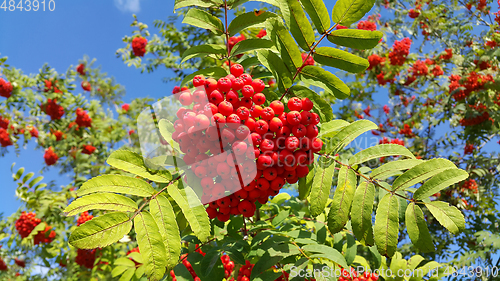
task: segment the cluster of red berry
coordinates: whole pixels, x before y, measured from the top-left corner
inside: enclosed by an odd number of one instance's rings
[[[90,82],[86,81],[82,81],[81,86],[84,91],[91,91],[92,89]]]
[[[186,258],[188,254],[184,254],[180,257],[181,259],[183,264],[187,269],[195,281],[200,281],[202,280],[198,277],[191,264]],[[177,278],[174,272],[174,270],[172,270],[171,269],[170,274],[173,279],[173,281],[177,281]]]
[[[86,212],[81,213],[77,220],[77,226],[79,226],[84,223],[93,219],[94,217],[87,212],[89,211],[84,211]]]
[[[59,157],[54,151],[53,147],[51,146],[45,150],[44,159],[47,166],[49,166],[53,165],[58,161]]]
[[[246,260],[245,263],[245,265],[241,267],[240,268],[238,272],[237,281],[249,281],[254,265],[255,264],[251,264],[250,261]]]
[[[375,22],[366,20],[367,21],[362,21],[358,22],[357,27],[357,29],[364,30],[373,31],[377,30],[377,26]]]
[[[308,54],[307,53],[303,53],[301,54],[304,66],[310,65],[314,65],[315,63],[315,62],[312,56],[308,56]]]
[[[379,140],[379,144],[396,144],[404,146],[405,145],[403,140],[400,140],[396,138],[397,139],[391,139],[393,140],[386,138],[388,137],[385,137],[381,140]]]
[[[4,260],[0,257],[0,271],[7,271],[8,269],[8,267]]]
[[[492,76],[488,74],[489,75],[482,75],[478,73],[474,71],[470,72],[466,79],[461,83],[462,77],[458,75],[451,75],[449,78],[450,81],[449,90],[450,93],[461,87],[465,88],[464,90],[460,90],[453,94],[453,98],[457,101],[462,100],[469,96],[472,92],[484,89],[484,84],[489,81],[492,82],[494,81]]]
[[[76,70],[80,75],[85,76],[86,74],[85,69],[85,65],[83,64],[79,64],[76,68]]]
[[[472,154],[473,153],[475,149],[474,144],[466,144],[464,150],[464,155]]]
[[[82,153],[85,154],[89,155],[93,153],[96,149],[97,148],[91,145],[84,145],[83,148]]]
[[[396,78],[395,77],[394,73],[391,72],[387,73],[383,72],[385,71],[381,71],[377,76],[376,74],[376,78],[379,85],[384,85],[388,83],[392,84],[393,83],[394,83]]]
[[[238,36],[233,36],[229,38],[228,45],[230,52],[234,46],[238,43],[242,41],[246,40],[246,37],[242,34]]]
[[[267,35],[267,31],[265,29],[261,29],[257,35],[255,36],[258,38],[262,38]]]
[[[412,128],[407,124],[404,124],[404,128],[400,129],[399,134],[401,134],[407,137],[411,138],[415,136],[416,135],[412,132]]]
[[[338,281],[376,281],[380,278],[377,274],[373,273],[365,272],[362,274],[358,274],[355,269],[351,267],[350,270],[349,270],[342,268],[341,271],[341,275],[338,279]]]
[[[369,67],[368,66],[367,70],[370,70],[380,65],[383,65],[386,59],[385,57],[380,57],[380,56],[376,54],[373,54],[368,57]]]
[[[25,260],[17,259],[19,258],[14,258],[14,260],[15,264],[19,266],[20,267],[24,268],[26,267],[26,263]]]
[[[401,66],[405,63],[406,59],[409,54],[410,49],[412,41],[410,38],[405,38],[399,41],[396,40],[393,45],[392,51],[389,54],[390,65],[397,65]]]
[[[427,64],[423,61],[419,60],[417,60],[410,69],[410,70],[413,74],[413,76],[424,76],[428,74],[428,68]]]
[[[460,125],[465,126],[473,126],[478,125],[488,120],[493,121],[485,105],[480,104],[478,105],[469,105],[470,108],[472,108],[472,112],[471,112],[465,117],[459,121]]]
[[[9,98],[11,95],[11,91],[12,93],[13,88],[10,82],[5,81],[3,78],[0,78],[0,96],[7,98]]]
[[[79,128],[82,127],[89,127],[89,129],[92,125],[92,120],[89,116],[87,112],[80,108],[77,108],[76,113],[77,116],[75,122],[74,122]]]
[[[6,129],[2,128],[0,128],[0,144],[2,147],[6,147],[12,145],[13,145],[12,141],[9,134]]]
[[[135,57],[136,56],[143,57],[146,51],[145,47],[146,48],[148,40],[146,38],[138,36],[139,37],[134,37],[132,41],[132,49]]]
[[[91,270],[94,266],[96,258],[96,255],[97,249],[88,250],[82,249],[77,249],[77,255],[75,259],[75,261],[78,265],[83,266]]]
[[[462,185],[461,184],[462,191],[470,190],[471,191],[474,193],[478,193],[478,187],[477,182],[473,179],[466,179],[468,180],[464,181]]]
[[[45,92],[53,91],[55,93],[62,93],[62,92],[57,86],[58,81],[55,79],[48,79],[50,80],[45,80],[44,83],[45,84],[44,91]]]
[[[41,219],[36,218],[36,213],[30,213],[22,212],[21,216],[18,219],[15,224],[16,229],[22,238],[29,236],[33,229],[41,223]],[[46,225],[45,229],[37,233],[34,237],[34,244],[37,245],[41,243],[48,243],[52,242],[56,235],[55,231],[51,231],[51,226]]]
[[[317,138],[318,132],[319,114],[309,112],[313,107],[313,103],[307,98],[301,99],[293,96],[286,104],[290,112],[285,112],[285,105],[279,101],[274,101],[267,107],[261,107],[266,101],[265,95],[261,93],[266,86],[261,79],[252,80],[251,75],[245,74],[242,65],[232,64],[231,74],[218,80],[196,76],[193,80],[193,85],[198,88],[192,93],[187,89],[175,95],[183,106],[188,106],[194,102],[193,109],[180,108],[176,114],[179,119],[175,121],[173,139],[179,143],[181,151],[185,153],[184,160],[199,179],[203,188],[202,204],[210,203],[206,210],[210,218],[217,218],[222,221],[227,221],[231,215],[242,214],[247,217],[252,217],[256,209],[255,202],[266,203],[269,196],[276,196],[285,183],[296,183],[298,179],[307,175],[315,153],[321,150],[323,142]],[[233,195],[224,196],[226,189],[233,189]],[[209,103],[202,104],[208,97]],[[239,181],[245,182],[244,186]]]
[[[46,103],[40,106],[43,112],[44,112],[51,117],[51,120],[60,120],[64,114],[65,112],[64,108],[61,105],[57,104],[57,99],[48,99]]]

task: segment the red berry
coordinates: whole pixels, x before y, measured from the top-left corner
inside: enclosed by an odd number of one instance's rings
[[[301,111],[302,109],[302,101],[301,99],[296,97],[292,97],[288,102],[287,107],[292,111]]]
[[[265,88],[265,83],[260,79],[256,79],[252,81],[252,86],[257,93],[261,93]]]
[[[230,73],[236,77],[237,77],[241,76],[244,72],[244,69],[242,65],[240,64],[232,64],[230,68]]]
[[[252,99],[253,102],[258,105],[261,105],[265,103],[266,99],[265,95],[261,93],[257,93],[259,94],[255,94]]]
[[[250,85],[244,85],[241,90],[243,96],[246,97],[252,98],[254,96],[255,92],[254,88]]]
[[[218,89],[222,91],[222,92],[226,92],[230,91],[232,87],[232,83],[231,80],[225,77],[218,79]]]
[[[284,112],[284,104],[280,101],[276,100],[272,102],[271,102],[270,106],[274,111],[275,114],[279,116]]]

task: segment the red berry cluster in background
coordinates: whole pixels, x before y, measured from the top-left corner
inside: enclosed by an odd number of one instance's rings
[[[134,56],[136,56],[143,57],[146,51],[145,47],[146,48],[148,40],[146,38],[142,37],[134,37],[132,41],[132,48]]]
[[[415,135],[412,131],[412,130],[408,124],[404,124],[404,128],[400,129],[399,134],[405,135],[407,137],[411,138],[415,136]]]
[[[80,108],[79,107],[76,111],[77,119],[76,117],[75,123],[80,127],[89,127],[89,129],[92,125],[92,120],[89,116],[87,112]]]
[[[81,86],[84,91],[91,91],[92,88],[90,82],[86,81],[82,81]]]
[[[65,112],[64,108],[61,105],[57,104],[57,99],[48,99],[46,103],[41,105],[41,110],[51,117],[51,120],[60,120],[64,114]]]
[[[367,21],[362,21],[358,22],[357,27],[357,29],[363,30],[374,31],[377,29],[377,26],[375,22],[370,21],[366,20]]]
[[[488,120],[493,121],[490,117],[490,115],[485,105],[480,104],[478,105],[469,105],[469,107],[473,110],[468,115],[459,121],[460,125],[465,126],[473,126],[478,125]]]
[[[58,89],[57,85],[57,80],[53,80],[52,79],[48,80],[45,80],[44,82],[45,86],[44,88],[44,92],[54,91],[54,93],[62,93],[62,91]]]
[[[386,59],[385,57],[381,57],[376,54],[373,54],[368,57],[368,61],[370,66],[366,69],[369,70],[380,65],[384,64],[384,63]]]
[[[0,257],[0,271],[7,271],[8,269],[8,267],[4,260]]]
[[[450,95],[454,91],[461,87],[466,89],[455,92],[457,93],[453,93],[453,98],[457,101],[462,100],[469,96],[472,92],[484,89],[484,85],[489,81],[492,82],[494,81],[492,76],[488,74],[489,75],[481,75],[473,71],[469,73],[466,79],[462,79],[462,77],[458,75],[451,75],[449,78],[450,82],[449,89]]]
[[[346,269],[342,268],[341,271],[341,275],[338,279],[338,281],[377,281],[379,278],[377,274],[365,272],[362,274],[358,274],[355,269],[351,267],[350,271]]]
[[[125,103],[126,104],[123,104],[121,108],[122,108],[122,110],[126,112],[129,111],[130,107],[130,105]]]
[[[471,191],[474,193],[478,193],[478,187],[477,182],[473,179],[466,179],[468,180],[464,181],[462,185],[461,184],[462,191],[470,190]]]
[[[385,137],[381,140],[379,140],[379,144],[396,144],[404,146],[405,145],[403,140],[397,139],[398,138],[394,139],[391,139],[393,140],[386,138],[388,137]]]
[[[11,95],[11,91],[12,93],[13,88],[10,82],[5,81],[3,78],[0,78],[0,96],[7,98],[9,98]]]
[[[44,159],[47,166],[49,166],[53,165],[58,161],[59,157],[54,151],[53,147],[50,147],[45,150]]]
[[[22,238],[29,236],[33,229],[41,223],[41,219],[36,218],[36,213],[30,213],[22,212],[21,216],[18,219],[15,224],[16,229]],[[34,237],[34,244],[37,245],[41,243],[48,243],[52,242],[56,235],[55,231],[51,231],[51,226],[46,225],[45,229],[37,233]]]
[[[389,58],[391,66],[392,65],[398,65],[402,66],[405,62],[407,57],[408,56],[412,41],[410,38],[405,38],[400,41],[396,41],[394,42],[392,51],[389,54]]]
[[[225,272],[225,278],[230,281],[234,281],[234,278],[229,279],[232,276],[235,266],[234,262],[229,259],[231,258],[227,255],[225,254],[221,256],[221,261],[222,261]]]
[[[87,212],[89,211],[84,211],[86,212],[81,213],[77,220],[77,226],[79,226],[84,223],[93,219],[93,215],[91,215]]]
[[[80,75],[85,76],[86,74],[85,69],[85,65],[83,64],[79,64],[76,68],[76,70]]]
[[[243,34],[238,35],[240,36],[236,36],[230,37],[228,42],[229,50],[231,51],[234,46],[238,43],[247,39],[246,38]]]
[[[464,155],[471,154],[474,152],[475,148],[473,144],[466,144],[465,148],[464,149]]]
[[[255,264],[251,264],[250,261],[246,260],[245,265],[241,267],[240,268],[238,272],[237,281],[249,281],[254,265]]]
[[[428,68],[427,64],[423,61],[419,60],[417,60],[409,70],[413,72],[413,76],[424,76],[428,74]]]
[[[140,253],[140,251],[138,247],[136,247],[128,251],[126,255],[128,256],[130,254],[136,252],[136,253]],[[141,263],[139,263],[133,259],[131,258],[128,259],[132,260],[135,264],[137,268],[140,264]]]
[[[180,257],[181,259],[184,266],[185,266],[192,276],[194,280],[195,281],[201,281],[201,280],[197,275],[194,270],[191,264],[186,258],[188,254],[184,254]],[[173,281],[177,281],[177,279],[175,275],[174,270],[172,270],[171,269],[170,274],[173,279]]]
[[[25,268],[26,264],[25,260],[20,260],[22,259],[15,258],[14,260],[15,264],[23,268]]]
[[[83,266],[89,269],[93,269],[96,258],[96,255],[97,249],[89,250],[81,249],[77,249],[77,255],[75,259],[75,261],[78,265]]]
[[[265,29],[261,29],[257,35],[255,36],[258,38],[262,38],[267,35],[267,31]]]
[[[91,155],[96,149],[97,148],[91,145],[84,145],[83,148],[82,153],[84,154]]]
[[[314,153],[321,150],[323,143],[318,137],[319,114],[309,112],[313,107],[313,103],[307,98],[292,97],[286,104],[290,112],[285,112],[285,105],[279,101],[274,101],[267,107],[263,106],[267,99],[262,92],[266,86],[262,80],[258,79],[253,80],[249,74],[245,74],[241,65],[233,63],[230,75],[217,80],[200,76],[194,77],[193,84],[197,89],[192,93],[187,90],[174,95],[185,107],[194,103],[193,110],[183,107],[178,110],[172,138],[179,143],[181,151],[185,153],[184,160],[199,179],[203,188],[202,203],[210,203],[206,209],[210,218],[217,218],[224,223],[233,215],[253,216],[256,210],[255,202],[266,203],[269,196],[276,196],[286,182],[295,183],[310,172],[308,167],[314,160]],[[234,194],[225,197],[225,191],[231,189]],[[208,97],[209,103],[201,104]],[[242,178],[245,186],[239,185]],[[225,151],[233,151],[228,156]]]
[[[0,144],[2,147],[6,147],[12,145],[13,145],[12,141],[9,134],[6,129],[2,128],[0,128]]]
[[[312,56],[310,56],[306,53],[303,53],[301,54],[304,66],[310,65],[314,65],[315,63],[315,62]]]

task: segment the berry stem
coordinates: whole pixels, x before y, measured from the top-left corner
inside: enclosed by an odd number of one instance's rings
[[[307,56],[303,61],[303,63],[296,71],[293,77],[292,82],[293,83],[299,74],[305,66],[307,59],[313,54],[315,50],[322,41],[338,24],[337,22],[336,24],[329,28],[322,36],[313,46],[310,50]],[[290,87],[289,89],[288,87],[279,100],[280,102],[284,98],[286,94],[288,94]]]
[[[227,10],[228,12],[227,0],[224,0],[224,7],[225,19],[225,23],[224,30],[225,28],[226,43],[227,55],[229,70],[231,67],[230,54],[229,41],[228,22],[228,15]]]

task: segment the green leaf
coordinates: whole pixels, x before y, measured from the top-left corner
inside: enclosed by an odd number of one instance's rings
[[[279,56],[272,52],[268,50],[257,50],[257,57],[262,64],[270,71],[272,72],[277,81],[278,87],[281,92],[284,92],[293,85],[293,79],[292,75],[287,67],[283,62]]]
[[[294,0],[281,0],[281,12],[285,21],[289,28],[293,36],[298,44],[303,50],[308,51],[310,50],[315,41],[315,36],[314,31],[301,5],[298,1]]]
[[[344,254],[348,265],[352,265],[356,257],[357,251],[357,246],[356,241],[352,235],[351,234],[347,234],[346,237],[346,248]]]
[[[22,167],[14,174],[13,175],[13,179],[16,181],[20,179],[20,178],[23,174],[25,170],[25,169],[26,168]]]
[[[381,144],[366,149],[359,152],[349,159],[349,165],[351,166],[362,163],[366,162],[373,159],[377,159],[381,157],[396,156],[402,155],[411,158],[416,158],[406,147],[400,145],[394,144]]]
[[[290,210],[282,210],[284,211],[280,211],[276,217],[272,220],[272,224],[273,226],[277,226],[281,224],[290,214]]]
[[[181,87],[185,85],[189,82],[192,82],[192,79],[197,75],[204,75],[208,77],[212,77],[212,78],[216,79],[227,76],[227,74],[228,74],[226,70],[220,67],[211,67],[203,69],[202,69],[195,72],[186,76],[182,81],[181,83]]]
[[[214,16],[205,11],[195,8],[191,8],[186,14],[182,22],[185,24],[189,24],[194,26],[212,31],[216,35],[222,35],[224,32],[224,27],[222,21]]]
[[[268,49],[274,46],[273,42],[269,40],[265,39],[246,39],[235,44],[231,51],[231,56],[236,56],[243,53],[260,49]]]
[[[79,198],[74,201],[63,211],[65,216],[72,216],[85,211],[92,210],[107,210],[112,211],[133,212],[137,211],[138,207],[136,203],[131,199],[122,195],[115,194],[111,193],[100,193],[84,196]]]
[[[134,219],[135,230],[137,233],[137,242],[141,254],[144,258],[145,264],[145,272],[149,279],[150,280],[161,280],[163,277],[168,263],[167,258],[167,252],[159,229],[152,215],[146,211],[141,211]]]
[[[333,74],[325,70],[320,67],[316,66],[307,65],[301,70],[299,78],[305,83],[322,88],[326,91],[333,93],[338,99],[343,99],[347,98],[350,94],[350,90],[345,83]]]
[[[376,124],[368,120],[358,120],[341,129],[338,133],[334,135],[331,141],[327,142],[327,145],[323,147],[324,151],[328,154],[333,154],[344,148],[355,139],[362,134],[368,131],[378,128]]]
[[[330,47],[320,47],[316,49],[313,57],[315,61],[321,64],[347,71],[353,73],[357,73],[365,71],[369,66],[368,60],[365,59],[352,54],[348,52]]]
[[[331,137],[335,135],[339,130],[349,125],[350,123],[344,120],[340,119],[335,119],[337,120],[332,120],[328,122],[324,123],[320,123],[320,130],[319,135],[318,137],[322,138],[327,137]]]
[[[205,242],[210,235],[210,222],[207,214],[204,207],[199,200],[195,193],[190,187],[186,187],[182,190],[178,188],[178,183],[170,185],[167,189],[168,193],[175,201],[181,209],[188,222],[190,227],[201,242]]]
[[[349,219],[349,214],[356,189],[357,181],[357,177],[355,171],[343,165],[340,169],[338,176],[338,182],[328,216],[328,228],[332,233],[336,233],[342,230]]]
[[[214,247],[207,252],[201,261],[200,266],[201,264],[201,275],[204,276],[208,276],[220,258],[221,249],[218,247]]]
[[[238,16],[231,21],[228,28],[229,36],[233,36],[245,29],[251,27],[255,28],[258,27],[263,27],[263,24],[270,18],[278,17],[275,13],[269,12],[264,12],[257,16],[254,11],[245,13]]]
[[[175,0],[174,10],[175,10],[186,7],[192,6],[196,6],[204,8],[212,7],[216,6],[216,4],[209,0]]]
[[[427,227],[427,223],[425,219],[424,215],[420,207],[415,204],[415,202],[411,202],[408,206],[406,210],[405,217],[405,223],[406,223],[409,236],[413,244],[420,250],[425,253],[428,252],[433,252],[435,249],[432,240],[432,238]]]
[[[373,235],[372,218],[373,204],[375,197],[375,187],[371,182],[365,181],[358,186],[354,195],[353,202],[357,202],[352,206],[351,213],[351,219],[352,229],[354,234],[360,242],[364,244],[373,245]]]
[[[274,6],[277,7],[279,6],[277,0],[229,0],[228,2],[228,6],[230,6],[230,9],[233,9],[249,1],[256,1],[269,4]]]
[[[314,169],[313,171],[314,167],[312,164],[311,166],[309,166],[310,171],[307,176],[299,179],[298,185],[299,199],[303,200],[307,198],[309,195],[311,191],[315,172]]]
[[[387,163],[375,169],[371,172],[370,177],[374,179],[384,179],[392,175],[396,172],[413,168],[415,166],[420,164],[424,162],[424,160],[414,159],[407,159],[403,160],[400,160]]]
[[[329,197],[331,187],[334,173],[335,169],[335,162],[322,156],[318,160],[318,164],[315,169],[315,175],[313,179],[312,187],[311,192],[309,197],[310,209],[311,216],[315,217],[321,214],[324,210]]]
[[[135,267],[134,268],[130,268],[126,270],[124,274],[120,277],[119,281],[128,281],[132,279],[136,270]]]
[[[138,154],[134,152],[126,150],[117,150],[110,155],[107,160],[108,164],[114,167],[150,180],[156,182],[164,183],[168,183],[172,178],[168,171],[158,171],[154,174],[147,170],[144,164],[143,158]]]
[[[161,194],[151,200],[149,205],[151,214],[155,220],[166,247],[166,265],[169,269],[173,269],[178,262],[181,249],[181,241],[179,229],[176,220],[176,216],[172,206],[168,198]]]
[[[293,85],[289,91],[291,95],[302,98],[306,97],[310,99],[314,103],[312,111],[316,113],[320,116],[320,120],[324,123],[333,119],[333,112],[331,106],[331,104],[326,101],[319,95],[315,92],[308,88],[300,85]]]
[[[345,26],[348,26],[358,21],[369,11],[370,11],[374,4],[376,0],[338,0],[335,5],[332,12],[332,20],[338,24],[341,24]]]
[[[439,158],[435,158],[437,159],[432,159],[418,165],[405,172],[394,181],[392,187],[393,190],[403,190],[414,185],[439,173],[445,170],[452,169],[456,169],[456,167],[450,160]]]
[[[303,64],[301,53],[297,45],[292,37],[280,19],[273,19],[268,21],[267,27],[267,31],[271,39],[275,44],[277,48],[281,55],[283,61],[291,73],[295,73]]]
[[[469,174],[465,171],[460,169],[450,169],[442,172],[436,175],[429,180],[424,183],[414,194],[413,198],[417,200],[421,200],[430,196],[436,193],[449,186],[464,180],[468,178]]]
[[[330,28],[331,22],[329,14],[324,2],[321,0],[300,0],[311,20],[320,34],[323,34]]]
[[[127,214],[120,212],[112,212],[94,218],[91,220],[78,227],[71,234],[69,241],[71,245],[80,249],[88,249],[103,248],[123,238],[123,236],[129,233],[132,227],[132,222]]]
[[[340,252],[333,248],[325,245],[313,244],[310,244],[303,246],[302,249],[307,252],[316,253],[316,254],[311,255],[310,258],[322,258],[330,260],[334,262],[344,268],[348,268],[347,262],[346,262],[344,257]]]
[[[130,195],[134,195],[142,197],[147,197],[151,196],[156,193],[156,190],[149,184],[143,180],[127,176],[119,175],[103,175],[91,179],[84,183],[77,191],[78,196],[81,196],[93,193],[104,192],[108,192],[121,193]]]
[[[196,58],[199,57],[205,57],[211,55],[227,55],[226,45],[214,44],[206,44],[204,45],[200,45],[191,47],[186,50],[182,55],[181,59],[181,64],[190,59]]]
[[[383,35],[383,33],[379,31],[375,31],[352,29],[339,29],[331,32],[327,37],[328,40],[333,43],[338,45],[360,50],[371,49],[378,45],[379,42]]]
[[[434,217],[435,217],[440,224],[449,230],[452,234],[458,234],[465,229],[465,220],[463,215],[456,207],[452,206],[445,202],[437,201],[425,203],[426,206]]]
[[[389,193],[387,193],[378,204],[378,208],[376,212],[374,231],[374,235],[375,243],[381,255],[384,255],[391,258],[395,253],[397,249],[399,226],[399,201],[396,195]]]

